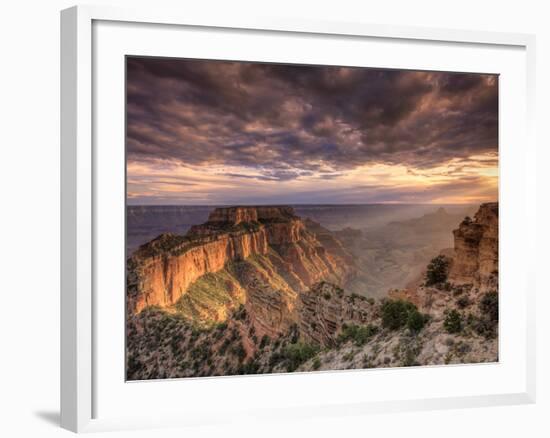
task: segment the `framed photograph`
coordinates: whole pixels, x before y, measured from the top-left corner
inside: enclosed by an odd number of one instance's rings
[[[534,271],[527,257],[535,243],[533,110],[534,36],[524,35],[248,17],[229,22],[222,17],[77,6],[61,13],[62,135],[62,325],[62,427],[75,431],[198,425],[239,420],[331,416],[379,412],[526,403],[534,402]]]

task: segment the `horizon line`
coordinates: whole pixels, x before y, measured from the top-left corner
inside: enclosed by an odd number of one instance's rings
[[[125,207],[243,207],[266,206],[355,206],[376,205],[401,206],[408,205],[415,206],[413,205],[439,206],[443,205],[454,206],[464,206],[498,202],[498,200],[492,200],[490,201],[481,201],[466,203],[407,203],[385,202],[363,203],[256,203],[244,204],[234,203],[226,204],[222,203],[202,204],[131,204],[127,203]]]

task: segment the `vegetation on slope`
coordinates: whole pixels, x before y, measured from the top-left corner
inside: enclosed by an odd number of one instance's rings
[[[432,259],[429,264],[427,268],[426,275],[426,286],[443,285],[447,280],[449,268],[449,261],[444,255],[439,255]]]
[[[274,337],[257,335],[251,316],[242,303],[229,312],[226,321],[199,326],[181,309],[174,312],[151,307],[128,319],[127,372],[128,379],[142,379],[273,373],[300,371],[351,369],[378,367],[411,366],[426,364],[492,361],[498,359],[488,353],[496,348],[495,334],[498,329],[498,312],[494,312],[496,300],[494,293],[485,293],[477,306],[470,304],[461,311],[452,295],[440,290],[441,295],[447,297],[446,311],[439,317],[435,315],[428,318],[413,304],[404,300],[382,300],[376,303],[370,318],[365,324],[344,323],[335,335],[335,343],[323,346],[304,338],[298,325],[292,325],[288,331]],[[207,299],[213,298],[204,290],[220,284],[221,279],[229,280],[227,272],[218,277],[205,279],[201,291]]]
[[[381,307],[382,315],[382,326],[391,330],[396,330],[406,326],[411,332],[419,332],[424,326],[429,319],[427,315],[421,314],[413,303],[402,300],[384,300]]]
[[[209,273],[202,276],[190,286],[187,292],[176,303],[174,307],[180,315],[197,324],[212,324],[218,321],[226,319],[226,309],[237,307],[244,299],[244,292],[238,281],[232,274],[225,269],[216,273]]]

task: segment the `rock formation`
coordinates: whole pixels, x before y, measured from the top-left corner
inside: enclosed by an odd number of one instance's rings
[[[467,216],[453,232],[454,240],[454,248],[442,250],[440,254],[448,263],[447,281],[434,287],[424,287],[426,276],[426,270],[405,288],[389,290],[389,297],[396,299],[403,299],[411,302],[425,310],[430,310],[435,302],[439,302],[452,291],[460,293],[467,291],[475,300],[481,294],[488,292],[498,292],[498,203],[485,203],[480,206],[473,219]]]
[[[453,233],[455,242],[453,259],[449,274],[449,281],[455,284],[470,284],[482,291],[491,290],[497,290],[498,286],[498,202],[482,204],[472,220],[468,216]]]
[[[296,215],[291,207],[236,207],[215,209],[204,224],[191,227],[186,236],[164,234],[139,248],[128,262],[129,311],[136,313],[148,306],[170,307],[185,295],[192,284],[207,274],[214,274],[234,263],[246,260],[253,256],[258,256],[262,265],[261,270],[271,270],[271,277],[281,277],[286,285],[272,289],[297,292],[305,290],[320,280],[328,279],[343,285],[353,272],[351,257],[336,239],[328,237],[327,231],[318,239],[315,233],[307,229],[305,223]],[[273,283],[268,275],[259,276],[260,282]],[[235,281],[249,284],[251,275]],[[253,292],[254,286],[248,289]]]
[[[334,344],[344,324],[364,324],[372,319],[375,312],[373,302],[368,300],[361,296],[346,294],[344,290],[330,283],[320,282],[305,293],[300,294],[299,319],[300,332],[304,338],[314,343],[325,346],[330,346]]]
[[[297,218],[292,207],[284,206],[263,206],[251,207],[245,206],[243,207],[237,207],[217,208],[209,215],[208,223],[214,223],[225,224],[230,223],[236,225],[242,222],[277,221],[283,221]]]

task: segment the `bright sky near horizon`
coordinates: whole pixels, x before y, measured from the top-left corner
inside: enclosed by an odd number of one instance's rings
[[[449,204],[493,201],[498,199],[498,76],[477,74],[403,71],[321,66],[307,66],[149,58],[127,58],[127,167],[129,204],[277,204],[428,203]]]

